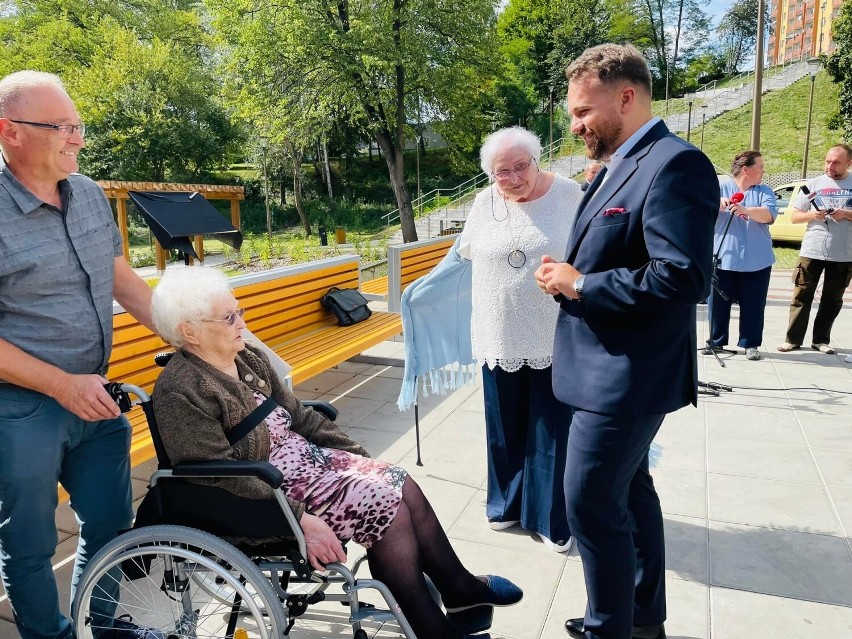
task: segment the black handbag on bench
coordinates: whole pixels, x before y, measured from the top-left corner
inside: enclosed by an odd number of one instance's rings
[[[371,315],[367,300],[355,289],[341,289],[333,287],[321,298],[321,303],[325,309],[335,315],[340,326],[349,326],[368,319]]]

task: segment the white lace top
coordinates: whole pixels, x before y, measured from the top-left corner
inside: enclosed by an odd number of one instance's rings
[[[518,371],[524,364],[538,370],[551,366],[555,329],[559,307],[550,295],[544,294],[537,286],[533,275],[545,253],[558,260],[564,260],[568,241],[582,193],[578,184],[557,174],[553,183],[545,195],[531,202],[517,203],[504,200],[493,185],[477,195],[461,236],[459,251],[461,256],[472,261],[472,342],[474,358],[493,369],[496,365],[508,372]],[[526,259],[519,269],[509,264],[509,255],[514,251],[522,251]],[[516,266],[523,258],[515,252],[512,257]]]

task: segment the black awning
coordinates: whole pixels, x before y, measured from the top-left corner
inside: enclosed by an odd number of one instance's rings
[[[242,242],[242,233],[238,230],[209,202],[200,193],[178,192],[151,192],[129,191],[128,194],[160,244],[165,249],[176,249],[197,259],[202,259],[196,254],[192,244],[191,236],[200,235],[212,236],[239,251]]]

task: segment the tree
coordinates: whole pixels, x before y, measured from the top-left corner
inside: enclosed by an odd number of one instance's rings
[[[20,0],[6,3],[0,19],[0,75],[25,68],[55,72],[63,78],[87,126],[87,149],[81,157],[81,168],[98,179],[195,180],[207,175],[230,159],[240,136],[221,104],[209,64],[211,39],[203,27],[198,1],[190,0]]]
[[[846,2],[841,7],[837,18],[832,25],[832,35],[836,44],[836,50],[826,58],[826,70],[834,82],[839,85],[839,105],[837,113],[832,117],[831,128],[843,128],[845,141],[849,142],[852,138],[852,3]]]
[[[759,0],[736,0],[732,6],[725,12],[716,31],[720,38],[725,55],[726,63],[726,72],[730,74],[736,74],[740,65],[753,53],[757,39],[758,25]],[[764,25],[771,25],[771,12],[767,2],[764,17]]]
[[[312,131],[314,140],[329,131],[333,114],[342,114],[376,140],[385,160],[399,210],[404,241],[417,240],[410,193],[403,174],[403,150],[406,137],[412,137],[410,124],[420,106],[435,119],[451,119],[456,108],[457,87],[453,82],[461,72],[486,67],[492,49],[488,46],[493,29],[494,11],[491,0],[391,0],[379,3],[369,0],[282,0],[272,4],[261,0],[208,0],[229,51],[228,74],[240,98],[268,108],[252,110],[276,129],[281,137],[306,139]]]
[[[562,92],[566,82],[564,72],[569,63],[587,48],[607,41],[610,35],[611,19],[610,7],[602,0],[512,0],[498,19],[497,30],[502,50],[512,70],[509,74],[526,91],[532,91],[546,106],[549,95],[549,87],[553,86],[558,92]]]
[[[679,60],[696,56],[705,47],[709,37],[710,19],[701,8],[698,0],[633,0],[633,8],[636,18],[636,24],[632,36],[632,43],[645,53],[649,60],[651,71],[664,86],[663,94],[666,99],[675,92],[670,82]]]

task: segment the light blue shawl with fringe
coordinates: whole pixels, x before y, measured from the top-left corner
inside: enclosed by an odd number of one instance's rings
[[[461,257],[458,252],[459,237],[447,255],[430,273],[409,285],[403,293],[401,300],[401,312],[405,349],[405,365],[401,391],[397,403],[400,410],[405,411],[417,401],[417,381],[421,379],[424,398],[430,392],[445,394],[473,381],[475,361],[472,352],[471,327],[472,301],[472,273],[471,262]]]

